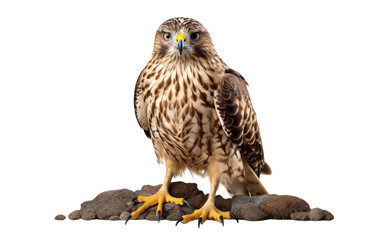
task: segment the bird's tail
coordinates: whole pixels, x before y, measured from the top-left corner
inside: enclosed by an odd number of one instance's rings
[[[270,175],[272,174],[272,170],[270,166],[265,162],[264,163],[264,164],[261,168],[260,173],[266,175]]]
[[[247,188],[248,192],[253,196],[256,196],[268,194],[268,192],[260,180],[252,169],[245,160],[244,162],[245,176],[245,181]],[[270,172],[271,171],[269,166],[267,165],[269,168]],[[270,174],[272,172],[268,173]]]

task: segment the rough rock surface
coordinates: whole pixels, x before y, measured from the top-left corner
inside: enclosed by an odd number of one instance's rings
[[[252,221],[256,221],[268,219],[320,220],[332,220],[334,217],[330,212],[317,208],[310,210],[309,204],[303,200],[297,197],[285,195],[242,196],[235,196],[231,199],[226,199],[218,195],[215,199],[215,206],[222,211],[231,211],[237,218]],[[162,185],[150,186],[152,185],[144,185],[141,189],[134,192],[130,190],[126,189],[108,191],[101,193],[92,200],[83,202],[80,210],[76,210],[69,214],[69,219],[74,220],[80,219],[87,220],[97,219],[112,220],[126,220],[132,212],[139,208],[143,203],[132,202],[133,199],[139,195],[148,196],[155,194]],[[185,205],[180,206],[173,203],[165,203],[163,206],[163,211],[161,219],[173,220],[177,220],[184,215],[192,213],[196,209],[201,208],[209,196],[198,189],[195,183],[174,182],[170,184],[169,191],[170,195],[180,198],[184,198],[190,204],[191,208]],[[143,219],[157,221],[158,217],[156,215],[157,206],[152,206],[140,215],[138,219]]]
[[[233,214],[240,219],[243,219],[251,221],[256,221],[263,220],[267,217],[260,207],[266,200],[275,195],[265,195],[256,197],[246,196],[240,195],[242,196],[234,196],[232,200],[232,204],[231,213]]]
[[[282,195],[278,196],[274,196],[269,198],[263,203],[261,207],[262,211],[266,214],[267,218],[272,219],[290,219],[290,215],[295,212],[306,212],[310,211],[310,207],[308,203],[302,199],[301,199],[297,197],[286,195]]]
[[[181,206],[177,205],[173,203],[167,203],[166,205],[165,203],[163,215],[168,220],[177,220],[181,218],[182,216],[182,215],[186,214],[184,210],[183,212]],[[184,207],[183,209],[185,209]]]
[[[129,207],[126,203],[131,202],[134,197],[137,197],[137,194],[130,190],[126,189],[117,190],[107,191],[100,194],[90,201],[87,201],[81,204],[80,215],[83,220],[102,219],[106,220],[113,216],[119,216],[123,212],[128,212]]]

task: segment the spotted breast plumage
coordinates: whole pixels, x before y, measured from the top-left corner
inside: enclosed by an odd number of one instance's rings
[[[208,31],[198,21],[188,18],[173,18],[164,22],[158,29],[156,33],[152,58],[140,74],[136,83],[134,102],[136,116],[140,126],[152,141],[158,161],[166,164],[166,176],[161,188],[155,195],[147,197],[139,196],[138,201],[146,203],[130,216],[135,219],[149,207],[158,204],[157,215],[161,215],[163,202],[173,202],[181,205],[185,203],[184,199],[171,197],[168,193],[168,188],[172,178],[181,174],[187,169],[197,174],[209,176],[211,185],[209,198],[202,208],[197,210],[192,214],[184,216],[179,220],[185,223],[198,218],[200,224],[209,218],[221,222],[226,218],[232,218],[232,213],[219,211],[214,205],[215,194],[220,183],[226,188],[230,195],[257,195],[268,194],[259,179],[260,173],[271,174],[270,167],[265,163],[258,123],[247,89],[247,82],[240,74],[226,65],[217,54]]]

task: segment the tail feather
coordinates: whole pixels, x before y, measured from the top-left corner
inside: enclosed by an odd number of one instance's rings
[[[221,180],[221,184],[226,188],[228,192],[231,196],[238,195],[249,195],[256,196],[268,194],[268,192],[265,188],[260,180],[252,169],[246,161],[244,163],[244,182],[243,180],[238,178],[234,179],[228,178],[222,178]],[[269,167],[267,164],[265,165]]]
[[[272,170],[270,166],[265,162],[264,163],[264,164],[261,168],[260,173],[266,175],[270,175],[272,174]]]
[[[249,165],[244,160],[245,178],[245,183],[247,187],[248,192],[253,196],[256,196],[268,194],[268,192],[258,177]],[[270,169],[270,168],[268,164],[265,165],[269,167],[269,171]]]

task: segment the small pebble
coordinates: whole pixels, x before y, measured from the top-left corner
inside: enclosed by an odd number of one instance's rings
[[[72,212],[71,212],[68,217],[69,217],[69,219],[73,220],[77,220],[81,218],[80,210],[76,210]]]
[[[60,214],[56,216],[55,219],[56,220],[65,220],[66,218],[67,217],[61,214]]]
[[[119,217],[120,220],[127,220],[127,219],[131,214],[128,212],[122,212]]]
[[[112,221],[119,220],[120,220],[119,216],[112,216],[108,219]]]
[[[315,208],[310,211],[309,216],[310,220],[314,221],[327,220],[333,220],[334,218],[334,216],[329,212],[325,210],[323,210],[319,208]]]

